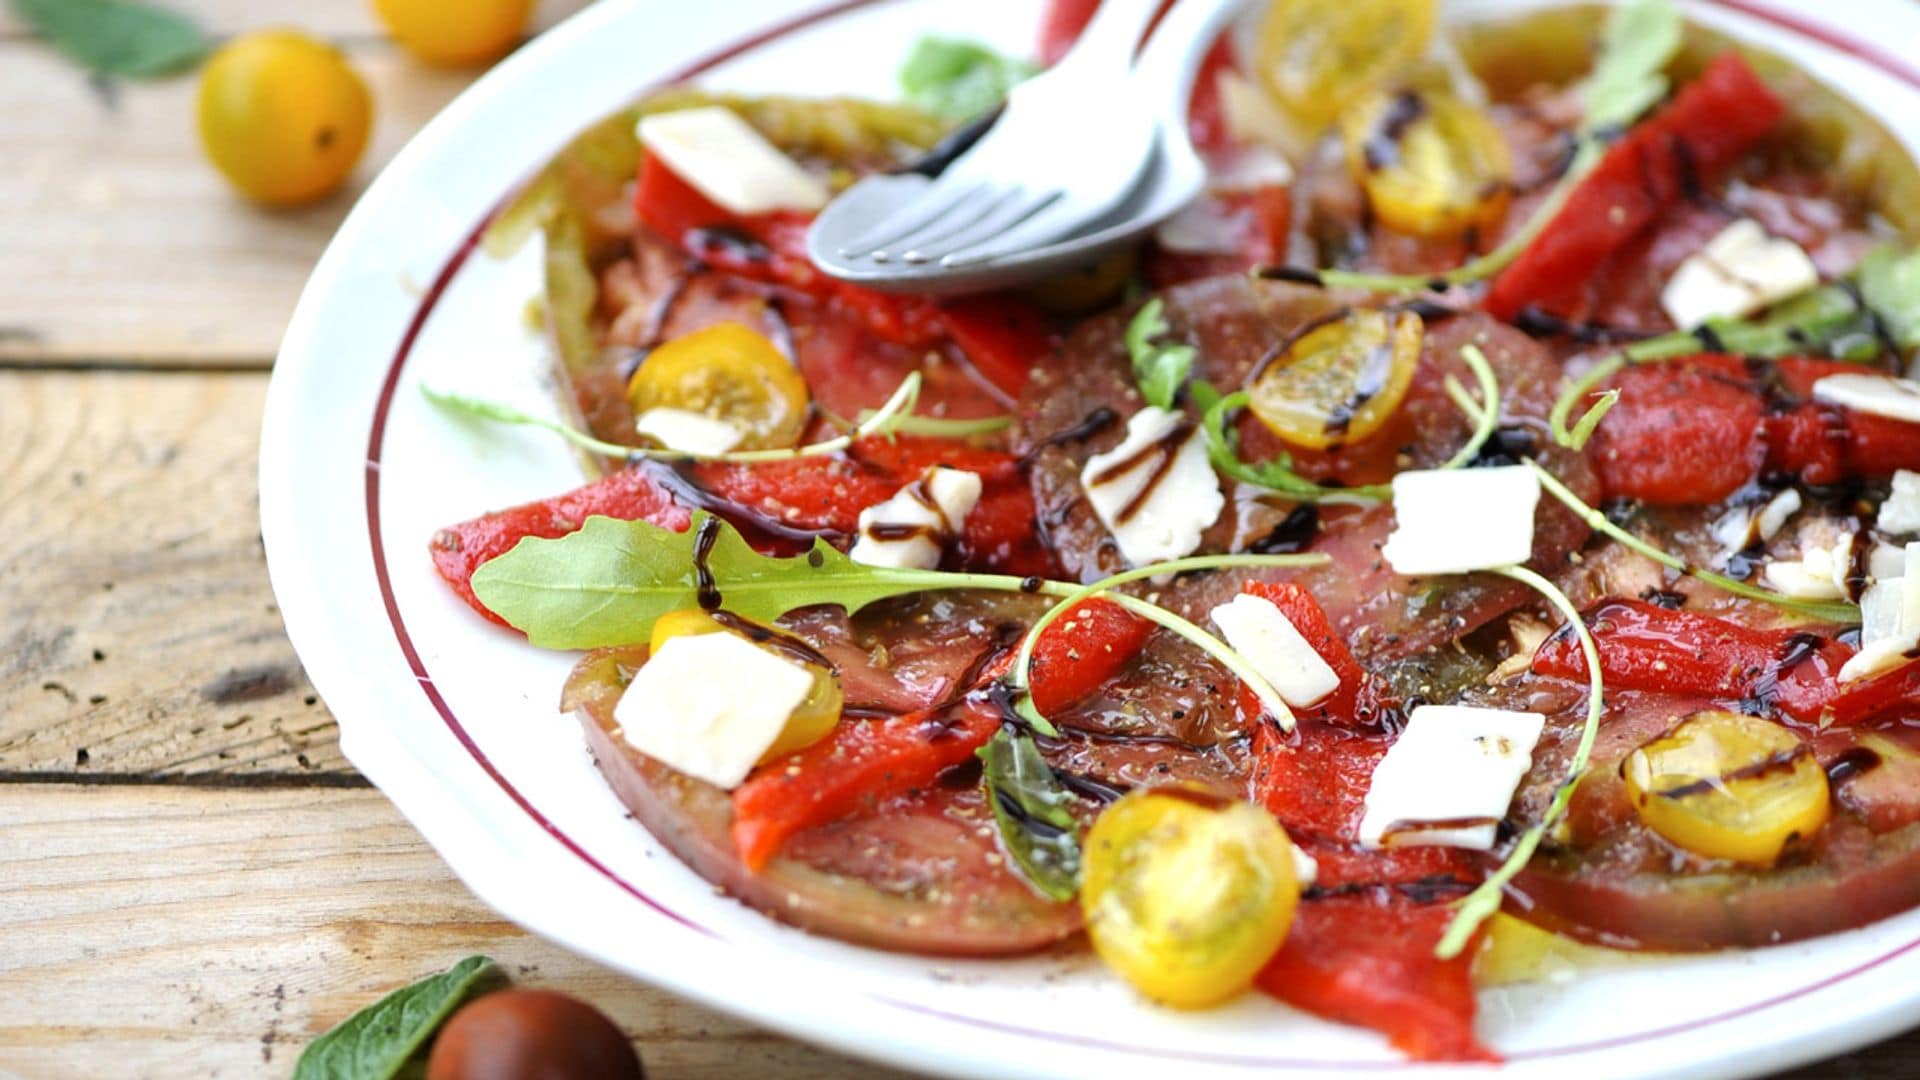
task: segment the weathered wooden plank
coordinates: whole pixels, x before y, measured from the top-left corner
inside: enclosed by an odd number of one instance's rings
[[[287,641],[268,586],[258,532],[255,463],[265,376],[252,373],[158,375],[146,373],[0,372],[0,773],[82,778],[139,775],[210,779],[280,775],[338,782],[354,776],[339,753],[333,722],[307,682]]]
[[[162,0],[166,5],[194,19],[208,34],[223,36],[266,27],[295,27],[312,34],[334,39],[384,37],[384,28],[375,15],[371,0],[215,0]],[[586,5],[589,0],[537,0],[529,29],[536,33]],[[0,38],[23,37],[29,32],[9,6],[0,4]]]
[[[284,1075],[306,1041],[385,992],[476,951],[493,955],[522,984],[561,990],[597,1004],[635,1038],[651,1077],[882,1077],[895,1075],[805,1047],[650,989],[523,933],[480,905],[381,795],[366,791],[301,792],[137,787],[0,786],[0,1032],[0,1076],[241,1077]]]
[[[376,104],[375,130],[365,159],[349,187],[315,206],[285,212],[256,208],[236,196],[202,156],[192,115],[195,82],[190,78],[120,87],[104,95],[81,74],[34,42],[0,42],[0,162],[0,307],[0,361],[99,360],[121,363],[196,364],[207,360],[267,366],[310,268],[360,191],[409,137],[470,81],[470,73],[426,69],[382,41],[349,45],[350,57],[369,82]]]

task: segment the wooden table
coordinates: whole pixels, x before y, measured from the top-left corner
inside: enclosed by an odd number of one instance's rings
[[[303,211],[264,213],[235,200],[198,154],[190,119],[193,80],[101,88],[29,39],[0,4],[0,1076],[243,1076],[284,1074],[305,1041],[384,992],[478,950],[499,958],[522,983],[562,989],[595,1002],[627,1028],[656,1077],[891,1075],[781,1038],[637,984],[517,930],[476,901],[404,820],[340,756],[334,723],[306,680],[285,636],[264,571],[256,508],[257,425],[270,362],[298,289],[359,187]],[[383,38],[360,0],[175,0],[219,34],[284,23],[337,39],[373,87],[379,118],[360,184],[472,76],[420,67]],[[1802,1075],[1911,1076],[1920,1073],[1920,1036],[1913,1034]],[[547,0],[540,19],[550,23],[581,0]]]

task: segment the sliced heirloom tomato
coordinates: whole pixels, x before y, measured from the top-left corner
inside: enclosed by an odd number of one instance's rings
[[[1785,106],[1736,51],[1727,50],[1665,105],[1614,143],[1533,241],[1493,282],[1483,306],[1494,316],[1511,321],[1526,306],[1555,309],[1609,256],[1649,226],[1696,183],[1716,177],[1738,160],[1784,114]]]

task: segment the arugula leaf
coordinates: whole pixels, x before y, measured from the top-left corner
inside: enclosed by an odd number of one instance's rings
[[[198,63],[211,48],[196,23],[172,11],[133,0],[9,0],[18,16],[57,50],[94,73],[135,78],[152,78],[178,73]]]
[[[1032,76],[1036,70],[1032,64],[1003,55],[975,41],[929,35],[919,38],[897,75],[907,102],[952,120],[968,120],[995,107],[1014,86]]]
[[[511,550],[481,565],[471,577],[472,589],[485,606],[524,632],[535,647],[575,650],[648,641],[654,621],[666,613],[699,607],[699,568],[704,564],[729,611],[767,623],[797,608],[831,603],[853,613],[878,600],[930,590],[973,587],[1018,589],[1023,578],[882,567],[856,563],[821,539],[806,554],[783,558],[758,554],[725,519],[696,511],[690,530],[678,533],[647,522],[591,516],[578,531],[556,539],[524,538]],[[694,553],[703,530],[711,533],[712,547],[698,565]]]
[[[400,1074],[412,1057],[486,976],[495,970],[492,959],[477,955],[465,958],[445,972],[424,979],[393,992],[357,1012],[307,1045],[293,1071],[293,1080],[388,1080]]]
[[[1368,503],[1391,500],[1391,488],[1387,485],[1368,485],[1349,488],[1326,487],[1300,476],[1292,470],[1290,457],[1283,453],[1274,460],[1250,464],[1239,457],[1238,438],[1231,421],[1231,413],[1248,405],[1248,395],[1244,390],[1224,395],[1206,381],[1196,381],[1189,386],[1190,397],[1201,413],[1201,428],[1208,445],[1209,459],[1217,470],[1230,477],[1299,501]]]
[[[1078,824],[1066,807],[1071,795],[1060,783],[1030,737],[1003,729],[976,752],[983,764],[984,783],[1004,850],[1035,889],[1053,900],[1067,901],[1077,893],[1081,859]]]
[[[1603,132],[1629,125],[1666,95],[1670,84],[1662,71],[1681,45],[1683,22],[1670,0],[1631,0],[1613,8],[1605,25],[1595,66],[1579,89],[1586,109],[1582,130],[1588,133]]]
[[[1190,345],[1155,343],[1155,339],[1167,334],[1170,328],[1164,318],[1162,299],[1154,298],[1141,307],[1129,323],[1124,338],[1139,389],[1147,403],[1163,409],[1171,409],[1182,385],[1188,377],[1198,351]]]

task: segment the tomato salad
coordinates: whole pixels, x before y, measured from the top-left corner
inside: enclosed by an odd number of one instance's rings
[[[507,405],[436,393],[447,408],[556,429],[599,477],[575,491],[447,527],[430,544],[440,574],[476,611],[545,647],[587,650],[562,693],[606,778],[643,827],[724,892],[780,921],[880,949],[993,957],[1081,939],[1149,1000],[1195,1009],[1253,990],[1327,1019],[1374,1028],[1414,1059],[1495,1060],[1475,1029],[1475,987],[1512,975],[1490,959],[1547,935],[1616,950],[1752,947],[1855,927],[1920,903],[1920,390],[1906,375],[1920,339],[1920,173],[1878,125],[1789,65],[1685,23],[1661,0],[1452,25],[1426,0],[1269,0],[1209,53],[1189,114],[1213,187],[1136,249],[1038,286],[951,301],[883,294],[835,281],[807,262],[802,241],[813,211],[858,175],[943,156],[947,132],[1030,67],[966,42],[923,42],[902,75],[917,104],[737,98],[671,88],[583,134],[493,226],[492,248],[544,235],[551,326],[574,424],[540,422]],[[1036,54],[1056,59],[1090,18],[1096,0],[1052,0]]]

